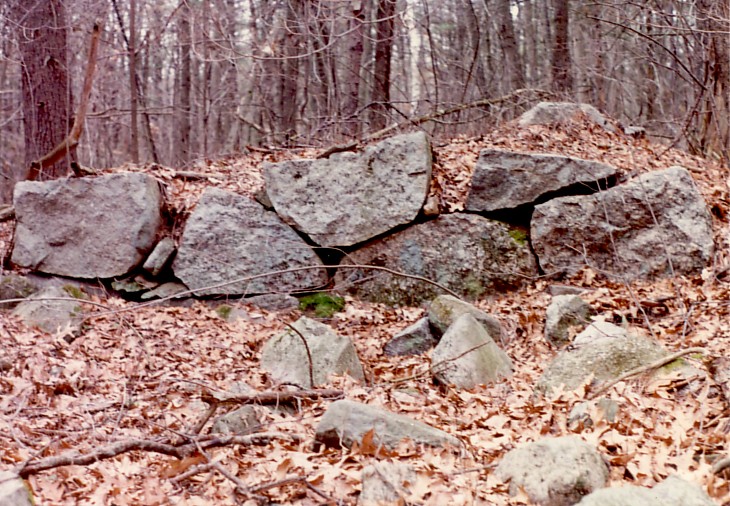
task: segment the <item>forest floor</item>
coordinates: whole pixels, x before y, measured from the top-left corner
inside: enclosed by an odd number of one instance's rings
[[[0,317],[0,471],[77,451],[81,454],[122,444],[133,450],[90,464],[58,466],[27,477],[38,504],[191,505],[258,504],[256,495],[278,504],[356,504],[363,468],[377,460],[409,463],[418,471],[407,504],[530,504],[522,494],[510,499],[507,486],[494,477],[493,468],[509,449],[540,438],[573,434],[566,420],[571,408],[589,394],[588,387],[543,398],[533,397],[533,385],[557,351],[543,339],[543,325],[552,279],[537,279],[524,289],[479,300],[476,305],[499,318],[506,331],[505,349],[515,364],[515,374],[509,380],[468,391],[434,385],[429,374],[429,357],[386,357],[381,351],[391,336],[424,315],[423,308],[391,308],[347,298],[346,308],[325,322],[352,339],[367,372],[365,383],[338,377],[327,387],[343,389],[347,398],[385,407],[440,428],[464,442],[460,450],[424,448],[405,442],[392,452],[378,452],[366,444],[349,450],[317,448],[312,444],[315,426],[330,400],[304,401],[299,412],[261,410],[261,429],[272,437],[211,448],[180,460],[154,451],[143,442],[195,441],[188,436],[207,410],[203,394],[231,390],[243,383],[260,392],[275,388],[259,367],[259,352],[265,341],[301,315],[298,309],[276,314],[233,300],[242,310],[240,319],[225,322],[210,303],[196,302],[189,307],[144,306],[114,297],[93,297],[102,306],[84,305],[88,318],[80,336],[69,344],[63,331],[53,336],[27,327],[5,311]],[[700,346],[707,350],[706,360],[692,362],[706,371],[711,360],[724,357],[730,334],[728,216],[730,205],[727,168],[641,139],[607,133],[588,124],[574,123],[560,128],[503,126],[482,137],[435,143],[434,191],[440,194],[444,213],[463,209],[471,175],[480,148],[491,147],[572,155],[613,164],[632,176],[678,164],[690,169],[713,214],[717,249],[714,261],[701,275],[627,284],[608,281],[590,269],[558,282],[588,288],[584,297],[598,313],[630,324],[634,331],[653,336],[671,351]],[[619,403],[619,414],[612,423],[601,421],[580,430],[580,437],[596,445],[610,465],[610,486],[629,484],[652,486],[674,473],[701,486],[720,504],[730,504],[730,475],[712,472],[712,463],[726,455],[730,430],[730,405],[711,376],[687,383],[657,382],[641,376],[618,383],[606,395]],[[152,165],[109,169],[146,171],[168,183],[172,205],[182,213],[194,206],[201,189],[212,184],[251,196],[262,185],[261,162],[317,155],[318,149],[258,151],[189,168],[210,175],[206,181],[179,180],[172,169]],[[6,254],[14,222],[0,223],[0,253]]]

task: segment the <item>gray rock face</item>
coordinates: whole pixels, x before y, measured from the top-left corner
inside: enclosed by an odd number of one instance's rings
[[[82,311],[79,303],[69,300],[52,300],[58,298],[72,298],[73,296],[63,289],[51,286],[43,289],[29,297],[26,301],[22,302],[13,310],[13,314],[20,316],[26,325],[38,328],[49,333],[54,333],[67,327],[76,330],[80,327],[82,319],[81,315]]]
[[[242,294],[291,291],[321,286],[326,283],[327,277],[324,269],[298,271],[205,289],[209,286],[229,282],[238,278],[298,267],[323,265],[321,260],[305,242],[273,213],[266,211],[258,204],[246,197],[215,188],[207,188],[187,222],[176,258],[173,263],[173,271],[178,278],[198,295],[225,294]]]
[[[428,318],[434,329],[438,331],[439,337],[444,334],[451,325],[461,316],[465,314],[471,314],[477,321],[483,325],[491,337],[497,341],[501,341],[503,331],[499,320],[474,306],[450,295],[439,295],[429,304],[428,311]]]
[[[19,299],[25,298],[31,295],[35,292],[39,290],[39,286],[24,276],[14,273],[10,273],[0,277],[0,300]],[[0,304],[0,309],[17,306],[18,302],[4,303]]]
[[[362,492],[358,501],[358,506],[372,506],[399,505],[406,504],[405,497],[416,479],[416,472],[411,466],[403,463],[381,461],[362,469]]]
[[[537,267],[528,244],[507,225],[475,215],[463,214],[448,214],[428,222],[410,227],[402,231],[372,242],[348,255],[349,261],[359,264],[382,266],[435,281],[468,298],[475,298],[497,291],[520,286],[527,277],[537,275]],[[364,299],[396,305],[416,305],[441,293],[439,289],[422,281],[395,276],[384,272],[339,268],[336,280],[338,287]]]
[[[663,482],[650,489],[636,486],[625,486],[600,489],[583,498],[577,506],[715,506],[715,504],[700,487],[674,476],[670,476]]]
[[[5,506],[32,506],[35,504],[30,490],[22,478],[9,471],[0,472],[0,505]]]
[[[435,346],[438,341],[432,334],[428,318],[422,318],[415,323],[397,334],[385,345],[384,350],[385,355],[390,356],[417,355],[423,354]]]
[[[107,278],[124,275],[141,263],[152,248],[162,223],[161,211],[162,199],[157,180],[145,174],[121,173],[91,178],[77,178],[38,182],[26,181],[16,184],[14,196],[17,223],[12,263],[46,273],[79,278]]]
[[[595,382],[601,383],[613,379],[630,370],[650,363],[668,354],[659,344],[648,338],[631,334],[621,328],[609,323],[599,321],[593,323],[574,339],[572,349],[561,351],[548,366],[537,384],[537,391],[548,391],[564,384],[565,390],[573,390],[580,386],[592,374]]]
[[[588,188],[588,184],[597,189],[606,186],[606,181],[617,176],[618,170],[609,165],[577,158],[553,155],[521,153],[491,149],[486,149],[480,153],[474,172],[466,209],[472,211],[492,211],[512,209],[528,204],[533,204],[548,193],[567,189],[574,185],[580,184]]]
[[[364,373],[355,348],[349,339],[338,335],[328,326],[306,317],[301,317],[293,326],[305,339],[311,355],[314,386],[310,380],[309,371],[309,356],[300,336],[290,329],[270,339],[262,348],[261,366],[276,383],[289,383],[299,385],[306,389],[325,384],[331,374],[348,374],[356,379],[364,380]]]
[[[487,384],[512,374],[512,362],[505,352],[499,348],[482,324],[469,314],[464,314],[453,323],[442,337],[432,354],[432,373],[435,379],[444,384],[452,384],[460,388],[469,389],[481,384]]]
[[[367,148],[359,156],[348,153],[334,155],[328,159],[290,161],[265,165],[264,174],[267,194],[277,212],[284,221],[307,235],[318,244],[330,246],[348,246],[370,239],[397,226],[411,222],[417,215],[426,198],[431,177],[431,147],[423,131],[394,137]]]
[[[556,345],[564,345],[570,343],[570,329],[578,327],[584,328],[589,323],[589,319],[593,312],[590,306],[577,295],[559,295],[553,297],[551,302],[546,311],[545,336],[548,341]]]
[[[496,477],[510,481],[510,495],[516,495],[520,489],[524,490],[533,502],[542,506],[570,506],[577,503],[582,497],[606,485],[609,474],[608,468],[601,455],[596,449],[576,436],[563,437],[543,440],[527,444],[507,453],[495,470]]]
[[[692,274],[701,271],[712,257],[713,239],[710,214],[688,171],[680,166],[650,173],[623,185],[593,195],[558,198],[537,206],[533,214],[531,226],[531,240],[542,269],[547,273],[576,271],[586,264],[610,276],[633,278],[677,274]]]
[[[330,447],[349,447],[356,442],[360,443],[364,435],[372,429],[374,433],[374,444],[381,444],[386,447],[393,448],[403,439],[410,439],[416,443],[432,446],[441,446],[447,444],[459,446],[459,440],[445,432],[408,417],[390,412],[382,408],[347,400],[340,400],[331,404],[321,419],[316,430],[316,440]]]
[[[228,434],[245,434],[250,432],[255,428],[260,425],[256,406],[243,406],[216,419],[211,428],[211,433]]]
[[[583,113],[593,122],[608,131],[612,133],[615,129],[608,121],[605,116],[594,107],[588,104],[582,104],[567,102],[541,102],[526,112],[518,119],[518,124],[523,127],[531,125],[558,123],[566,122],[574,118],[576,114]]]

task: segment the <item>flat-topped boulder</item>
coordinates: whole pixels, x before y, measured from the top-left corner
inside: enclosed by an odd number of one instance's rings
[[[619,170],[607,164],[571,157],[548,154],[532,154],[493,149],[481,150],[476,164],[466,207],[468,211],[486,212],[513,209],[538,203],[552,193],[581,194],[589,193],[608,186],[615,181]]]
[[[45,273],[78,278],[108,278],[125,275],[139,265],[154,246],[162,224],[162,197],[157,180],[149,175],[137,173],[119,173],[97,177],[61,179],[43,182],[29,181],[18,182],[14,191],[14,203],[17,222],[14,247],[11,260],[16,265]]]
[[[417,215],[427,197],[431,174],[432,159],[429,140],[422,131],[393,137],[366,148],[361,154],[343,153],[332,155],[329,159],[288,161],[264,165],[264,175],[267,195],[279,216],[287,223],[306,235],[318,244],[325,246],[347,246],[362,242],[384,233],[398,226],[410,223]]]
[[[247,294],[294,291],[320,287],[327,282],[325,269],[310,269],[232,282],[239,279],[289,269],[322,265],[320,258],[298,235],[275,214],[264,209],[261,205],[247,197],[216,188],[206,188],[195,209],[188,219],[172,269],[176,276],[198,295],[227,294]]]
[[[586,265],[610,277],[621,279],[647,278],[666,275],[698,274],[712,258],[714,245],[711,218],[704,201],[687,170],[681,167],[672,167],[665,170],[648,173],[625,184],[592,195],[557,198],[535,207],[531,224],[531,241],[542,270],[547,273],[573,273]]]

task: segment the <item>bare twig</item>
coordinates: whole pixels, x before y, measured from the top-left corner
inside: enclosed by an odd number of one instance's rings
[[[313,366],[313,361],[311,352],[309,346],[305,337],[301,332],[288,322],[285,322],[285,325],[297,335],[300,339],[305,348],[306,353],[308,361],[308,371],[310,384],[310,388],[314,388],[316,386],[314,381]]]

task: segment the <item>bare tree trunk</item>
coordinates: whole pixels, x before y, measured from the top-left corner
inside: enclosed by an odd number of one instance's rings
[[[704,55],[697,55],[698,58],[703,58],[706,64],[705,81],[707,87],[704,116],[702,120],[702,131],[701,146],[705,154],[711,153],[727,162],[730,158],[730,95],[730,43],[728,34],[730,23],[730,7],[726,1],[702,0],[699,3],[699,25],[705,31],[703,49]]]
[[[17,38],[23,64],[22,77],[25,142],[25,167],[15,170],[14,182],[25,179],[31,162],[40,158],[66,138],[73,121],[73,104],[70,77],[68,71],[67,48],[68,28],[64,0],[47,0],[36,2],[18,2],[16,12]],[[71,148],[64,158],[39,174],[38,179],[46,180],[67,175],[71,162],[76,160],[75,148]]]
[[[504,58],[505,68],[509,77],[510,83],[510,91],[516,89],[520,89],[525,87],[525,78],[522,60],[515,35],[512,17],[511,4],[511,0],[498,0],[497,5],[499,25],[499,30]]]
[[[360,69],[364,50],[363,39],[363,25],[365,20],[362,0],[352,0],[350,7],[350,15],[348,19],[348,28],[350,32],[347,41],[347,56],[343,88],[344,102],[342,110],[344,135],[355,137],[359,134],[360,120],[355,116],[359,108],[359,99],[361,78]]]
[[[133,163],[139,163],[138,119],[138,98],[136,78],[136,0],[130,0],[129,11],[129,45],[128,50],[129,72],[130,110],[130,155]]]
[[[388,114],[390,99],[391,71],[391,62],[396,10],[396,0],[376,0],[376,26],[374,71],[371,98],[372,105],[369,125],[371,131],[377,131],[385,127],[388,122]]]
[[[286,8],[286,14],[283,41],[283,58],[281,62],[281,71],[279,77],[281,81],[280,107],[279,130],[283,137],[284,143],[289,144],[297,135],[297,98],[299,74],[299,43],[301,39],[301,0],[288,0]]]
[[[572,96],[573,88],[572,65],[570,51],[569,24],[569,0],[554,0],[554,24],[555,36],[552,57],[552,74],[553,88],[558,91]]]
[[[178,20],[177,24],[179,48],[179,76],[177,80],[177,86],[174,128],[175,132],[172,150],[172,160],[178,165],[184,165],[191,161],[192,155],[191,144],[191,104],[192,72],[191,27],[190,21],[191,15],[190,7],[184,2],[178,14]]]

